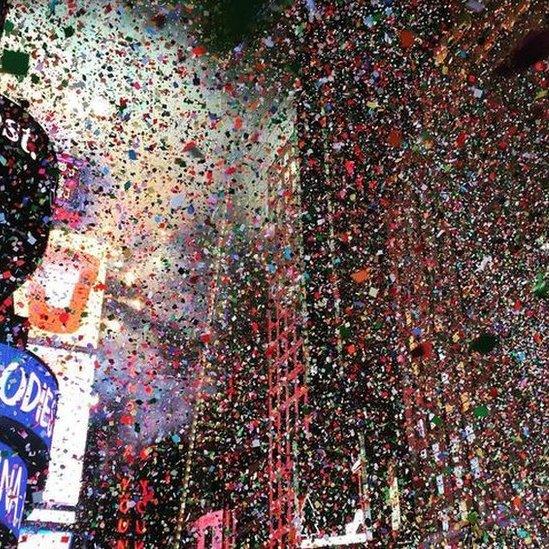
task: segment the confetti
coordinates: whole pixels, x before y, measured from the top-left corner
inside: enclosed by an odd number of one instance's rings
[[[540,547],[544,544],[542,475],[548,278],[547,273],[545,128],[547,107],[548,33],[543,2],[434,1],[362,0],[208,0],[170,1],[14,0],[0,3],[2,36],[0,118],[0,468],[5,472],[0,493],[0,546],[43,547],[408,547]]]

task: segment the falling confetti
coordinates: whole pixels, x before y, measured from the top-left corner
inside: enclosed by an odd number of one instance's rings
[[[547,296],[545,212],[548,32],[542,1],[365,0],[233,1],[14,0],[0,3],[2,26],[0,124],[0,465],[3,480],[0,492],[0,545],[28,547],[303,547],[544,547],[543,471]]]

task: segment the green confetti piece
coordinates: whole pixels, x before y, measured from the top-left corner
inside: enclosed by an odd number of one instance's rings
[[[441,426],[443,423],[443,422],[440,416],[434,416],[431,421],[433,424],[437,426]]]
[[[12,21],[8,20],[7,19],[4,25],[4,32],[8,35],[12,33],[15,27],[14,23]]]
[[[480,419],[485,417],[489,415],[489,410],[487,406],[486,405],[483,405],[476,407],[473,412],[475,417]]]
[[[479,516],[477,512],[475,511],[471,511],[467,516],[467,521],[472,524],[476,524],[478,522],[479,518]]]
[[[30,59],[29,54],[8,50],[4,50],[2,57],[2,71],[10,74],[22,76],[27,76],[29,69]]]
[[[341,326],[339,330],[340,332],[340,336],[345,339],[351,336],[351,332],[350,328],[345,326]]]
[[[549,291],[549,287],[548,280],[545,274],[541,273],[536,276],[536,277],[532,291],[533,294],[537,297],[543,298],[547,297]]]
[[[499,338],[495,335],[493,335],[485,332],[471,342],[470,347],[471,350],[476,351],[482,354],[486,354],[490,352],[497,346],[499,342]]]

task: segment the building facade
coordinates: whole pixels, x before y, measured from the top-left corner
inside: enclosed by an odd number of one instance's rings
[[[320,0],[296,4],[296,19],[302,23],[295,48],[300,66],[296,95],[296,140],[279,149],[266,177],[266,203],[261,221],[247,226],[229,215],[219,238],[209,314],[202,329],[194,414],[186,442],[172,478],[178,503],[162,519],[171,544],[180,547],[412,547],[537,546],[543,543],[541,476],[544,300],[548,292],[543,257],[543,124],[546,119],[547,65],[529,45],[543,35],[543,10],[540,2],[382,2]],[[151,472],[165,469],[161,459],[152,458]]]
[[[437,2],[371,4],[357,1],[344,3],[317,2],[307,22],[298,117],[305,218],[304,252],[312,272],[309,292],[311,363],[324,369],[326,405],[338,415],[325,426],[326,488],[319,488],[330,529],[337,530],[352,481],[341,474],[343,461],[337,454],[360,453],[360,443],[347,435],[361,430],[368,446],[366,455],[374,470],[368,475],[374,545],[386,546],[394,540],[417,544],[453,545],[520,539],[531,544],[543,534],[534,510],[540,503],[535,486],[537,448],[535,415],[518,418],[516,410],[538,408],[542,401],[537,393],[542,355],[538,331],[543,305],[533,288],[542,277],[541,164],[539,133],[543,119],[546,64],[524,47],[543,34],[542,7],[533,1],[488,8]],[[396,533],[384,489],[396,477],[401,485],[403,520]],[[516,467],[524,478],[516,483]]]
[[[278,246],[289,247],[284,227],[291,226],[301,235],[292,259],[293,283],[288,283],[286,268],[264,256],[269,291],[266,340],[267,362],[256,369],[268,372],[269,477],[264,479],[270,495],[267,546],[446,546],[454,547],[500,543],[536,545],[544,534],[540,521],[539,454],[543,350],[541,328],[546,281],[541,213],[544,209],[541,129],[546,117],[546,72],[543,11],[539,2],[493,4],[419,1],[409,4],[360,2],[317,2],[297,7],[296,17],[304,23],[298,53],[301,70],[296,98],[300,215],[291,222],[279,215]],[[306,307],[304,315],[288,288],[302,294]]]

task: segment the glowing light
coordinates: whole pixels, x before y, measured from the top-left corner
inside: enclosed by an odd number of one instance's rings
[[[66,97],[67,106],[70,111],[80,113],[78,114],[83,114],[83,103],[81,95],[78,94],[76,90],[69,90]]]
[[[140,299],[136,298],[134,299],[129,300],[128,305],[133,309],[137,311],[141,311],[144,307],[143,303]]]
[[[76,521],[76,513],[73,511],[66,511],[54,509],[34,509],[29,516],[27,520],[31,522],[37,522],[52,523],[70,525],[74,524]]]
[[[105,323],[108,331],[117,332],[121,330],[122,326],[121,322],[115,319],[111,320],[107,320]]]
[[[98,393],[92,393],[89,398],[90,406],[90,407],[94,407],[98,405],[100,400],[99,395]]]
[[[90,105],[92,113],[100,117],[106,117],[110,115],[111,110],[111,106],[109,102],[105,98],[101,97],[96,97],[91,101],[91,105]]]
[[[42,549],[47,547],[49,549],[67,549],[71,546],[72,534],[68,532],[57,532],[45,530],[42,530],[37,532],[30,531],[22,533],[20,538],[18,547],[26,549]]]
[[[129,286],[133,285],[136,281],[137,280],[137,276],[134,271],[129,271],[125,273],[124,278],[123,280],[126,285]]]

